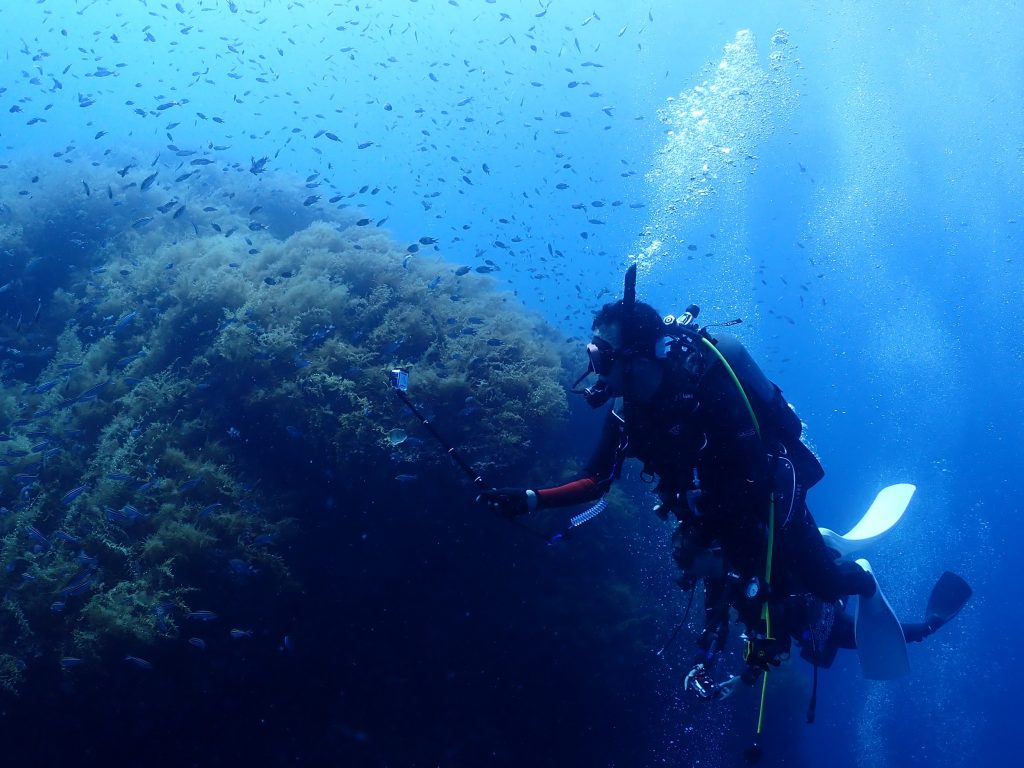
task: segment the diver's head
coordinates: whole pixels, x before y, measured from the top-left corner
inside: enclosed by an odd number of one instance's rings
[[[584,390],[572,390],[583,395],[592,407],[599,407],[613,397],[628,396],[643,401],[649,400],[661,384],[662,369],[656,350],[665,333],[662,318],[650,305],[636,301],[631,289],[630,277],[636,277],[627,272],[626,296],[621,300],[604,305],[597,313],[592,326],[593,337],[587,348],[589,368],[576,384],[592,373],[598,376],[598,383]]]
[[[642,302],[634,302],[631,307],[627,307],[622,300],[606,304],[598,311],[592,324],[593,338],[602,340],[600,346],[607,347],[613,361],[619,359],[655,358],[658,345],[665,336],[665,324],[659,313],[651,306]],[[601,367],[595,366],[595,373],[602,375]]]

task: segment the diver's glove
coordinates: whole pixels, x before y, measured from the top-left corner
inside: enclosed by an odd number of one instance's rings
[[[537,502],[536,494],[531,490],[512,488],[505,488],[501,489],[491,489],[483,491],[476,497],[476,502],[486,506],[494,512],[510,519],[527,514],[536,508]]]

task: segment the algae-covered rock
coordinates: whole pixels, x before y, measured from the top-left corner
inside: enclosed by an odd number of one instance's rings
[[[465,486],[465,479],[389,387],[388,371],[403,366],[412,376],[408,397],[485,476],[553,474],[539,448],[558,433],[566,418],[563,364],[553,332],[482,275],[457,269],[438,252],[412,256],[382,229],[362,227],[346,210],[331,213],[328,220],[253,217],[255,193],[162,189],[188,201],[187,214],[137,214],[151,204],[139,189],[118,184],[113,170],[96,167],[90,187],[119,189],[122,205],[105,205],[94,196],[73,205],[62,197],[60,180],[38,191],[31,207],[19,201],[3,210],[0,237],[13,259],[6,278],[18,293],[0,326],[11,352],[3,361],[0,397],[4,461],[0,470],[3,585],[10,605],[0,635],[3,686],[15,689],[34,663],[53,664],[70,650],[87,661],[100,659],[107,645],[184,643],[182,628],[198,606],[229,618],[261,593],[280,599],[301,586],[291,577],[291,542],[303,539],[315,516],[311,506],[346,501],[333,515],[357,517],[387,489]],[[31,284],[38,306],[21,292]]]

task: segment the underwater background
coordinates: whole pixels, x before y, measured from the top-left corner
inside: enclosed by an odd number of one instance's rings
[[[0,563],[0,732],[5,760],[35,764],[461,766],[722,766],[739,764],[758,717],[753,690],[709,706],[681,695],[698,627],[694,618],[659,657],[686,604],[671,559],[670,527],[658,520],[638,466],[629,466],[605,513],[556,547],[545,542],[576,510],[538,515],[519,527],[480,511],[471,484],[388,387],[389,369],[409,368],[409,398],[489,485],[550,486],[571,477],[590,453],[601,417],[566,394],[581,369],[593,311],[621,295],[624,267],[640,262],[639,295],[667,315],[697,302],[707,323],[743,318],[737,332],[798,411],[828,474],[808,498],[818,523],[843,531],[888,483],[915,482],[919,489],[902,523],[867,555],[899,616],[919,621],[930,588],[943,569],[965,576],[975,596],[957,619],[911,651],[912,675],[894,683],[863,681],[853,653],[820,674],[816,723],[805,724],[812,667],[795,659],[774,676],[768,694],[764,764],[802,767],[1011,765],[1021,659],[1017,548],[1022,489],[1024,110],[1019,2],[519,2],[512,0],[261,1],[39,0],[0,7]]]

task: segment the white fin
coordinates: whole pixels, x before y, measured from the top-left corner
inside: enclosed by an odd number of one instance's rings
[[[864,678],[871,680],[889,680],[901,677],[909,673],[910,667],[905,637],[900,623],[879,586],[871,598],[858,597],[854,616],[856,647]],[[866,571],[872,573],[870,563],[864,559],[859,559],[855,562]]]
[[[844,558],[861,550],[878,539],[890,530],[899,522],[916,490],[916,486],[908,483],[889,485],[880,491],[863,517],[847,534],[841,535],[827,528],[819,528],[827,546],[837,551]]]

